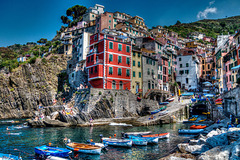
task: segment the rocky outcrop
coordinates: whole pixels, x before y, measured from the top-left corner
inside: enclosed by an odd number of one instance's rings
[[[55,55],[48,58],[43,61],[39,59],[33,64],[24,64],[17,68],[11,73],[8,74],[3,72],[0,73],[0,119],[9,118],[23,118],[35,116],[35,112],[37,112],[39,103],[40,103],[44,106],[50,106],[57,93],[59,85],[59,74],[65,70],[67,64],[67,60],[64,56],[60,55]],[[53,110],[48,110],[47,112],[51,113]]]

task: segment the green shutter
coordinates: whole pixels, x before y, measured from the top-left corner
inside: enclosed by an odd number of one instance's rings
[[[141,72],[139,72],[139,78],[141,78]]]
[[[118,44],[118,51],[122,51],[122,44]]]
[[[130,53],[128,52],[130,52],[130,47],[128,45],[126,48],[126,52]]]
[[[135,77],[135,71],[133,71],[133,77]]]
[[[138,67],[140,67],[141,66],[139,60],[138,63]]]
[[[130,63],[130,59],[131,58],[127,57],[127,62],[128,66]]]
[[[135,66],[135,61],[133,59],[133,66]]]
[[[126,71],[126,76],[130,76],[130,70],[128,68]]]
[[[109,42],[109,49],[113,49],[113,42]]]
[[[122,63],[122,57],[120,56],[118,56],[118,63]]]
[[[140,53],[138,53],[138,57],[140,57]]]
[[[113,55],[111,54],[109,54],[109,61],[113,61]]]
[[[113,72],[113,68],[111,67],[109,67],[109,74],[112,74]]]

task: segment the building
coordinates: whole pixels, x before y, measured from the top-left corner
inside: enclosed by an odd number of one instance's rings
[[[115,29],[117,24],[117,20],[118,19],[114,18],[114,14],[109,12],[106,12],[102,14],[96,18],[96,32],[100,32],[104,29]]]
[[[89,7],[85,14],[83,16],[83,21],[89,22],[92,21],[96,20],[97,16],[98,16],[104,13],[104,6],[97,4],[96,3],[94,7]]]
[[[214,83],[216,79],[215,74],[216,64],[215,66],[214,56],[207,56],[206,53],[204,57],[202,57],[201,70],[201,77],[203,81],[207,81],[212,83],[212,84]]]
[[[199,59],[195,52],[192,50],[182,50],[180,51],[179,51],[177,59],[177,72],[176,81],[182,89],[187,89],[187,90],[191,88],[198,88],[198,85],[200,73],[199,64],[200,64]]]
[[[131,43],[129,43],[129,39],[122,39],[121,36],[116,36],[103,33],[98,33],[90,36],[90,50],[87,56],[86,66],[88,70],[88,80],[92,87],[96,88],[111,89],[122,89],[131,90],[131,61],[132,63],[131,54],[132,50],[131,47]]]
[[[66,29],[65,32],[61,33],[61,38],[60,36],[61,42],[62,40],[64,54],[69,55],[73,54],[72,53],[72,46],[73,42],[72,39],[73,41],[72,31],[69,30],[71,29]]]
[[[132,49],[132,85],[131,89],[132,93],[133,93],[141,97],[142,97],[142,86],[143,88],[142,81],[142,67],[143,69],[142,62],[142,51],[136,48]]]

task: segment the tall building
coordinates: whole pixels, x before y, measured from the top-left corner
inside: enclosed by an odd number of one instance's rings
[[[142,82],[142,66],[143,68],[142,63],[142,51],[136,48],[137,49],[132,49],[132,91],[131,89],[132,93],[133,93],[141,97],[142,97],[142,87],[143,89]]]
[[[131,58],[131,54],[132,50],[131,47],[131,43],[129,43],[129,39],[125,39],[120,36],[116,36],[103,33],[98,33],[90,36],[90,50],[87,56],[86,66],[88,70],[88,80],[91,85],[95,88],[112,89],[124,89],[131,90],[131,62],[132,62]]]

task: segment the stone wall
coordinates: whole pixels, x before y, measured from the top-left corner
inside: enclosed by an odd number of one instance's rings
[[[223,104],[224,111],[225,113],[234,115],[235,116],[239,117],[240,115],[240,87],[236,87],[238,88],[235,88],[225,93],[223,97],[224,99],[224,106]]]

